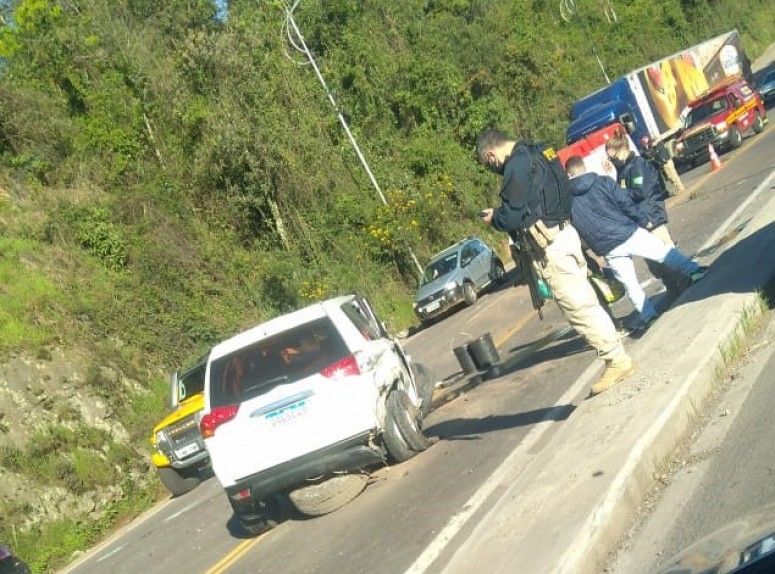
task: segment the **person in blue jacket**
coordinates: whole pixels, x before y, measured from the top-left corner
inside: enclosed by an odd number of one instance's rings
[[[571,218],[573,224],[581,237],[596,254],[603,256],[616,277],[624,286],[627,294],[640,315],[640,321],[636,328],[645,328],[657,315],[656,309],[641,287],[636,275],[632,257],[639,256],[649,261],[655,261],[685,276],[693,283],[702,278],[707,270],[673,247],[668,246],[647,230],[651,219],[639,204],[635,203],[629,193],[619,188],[614,180],[609,177],[586,171],[584,160],[578,155],[568,159],[565,166],[569,176],[572,195]]]
[[[630,148],[629,138],[623,130],[616,133],[606,144],[606,153],[617,171],[617,181],[620,187],[627,190],[634,202],[642,208],[649,220],[648,229],[668,247],[673,248],[675,244],[668,229],[668,216],[664,201],[668,196],[667,187],[659,170],[643,156],[636,153]],[[681,275],[675,273],[656,262],[646,260],[647,266],[652,275],[662,281],[666,288],[670,299],[676,299],[689,284]]]

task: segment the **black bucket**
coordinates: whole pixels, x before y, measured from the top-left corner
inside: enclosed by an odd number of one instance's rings
[[[477,368],[472,357],[469,352],[467,344],[453,348],[453,351],[464,373],[469,374],[477,373]]]
[[[485,370],[499,363],[500,359],[498,352],[494,344],[490,332],[473,341],[468,344],[468,350],[478,370]]]

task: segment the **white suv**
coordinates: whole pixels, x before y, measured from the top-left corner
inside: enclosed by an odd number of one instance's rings
[[[199,424],[216,474],[241,524],[249,532],[255,535],[277,524],[286,496],[301,513],[314,516],[333,511],[361,493],[369,477],[361,471],[386,461],[387,456],[400,463],[429,446],[430,442],[421,431],[422,418],[430,406],[433,383],[420,365],[413,365],[398,342],[391,339],[365,299],[352,295],[326,300],[259,325],[215,346],[209,356],[206,372],[205,405]]]

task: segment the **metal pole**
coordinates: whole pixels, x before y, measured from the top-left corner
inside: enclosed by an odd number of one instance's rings
[[[580,12],[576,4],[575,0],[560,0],[560,15],[562,19],[569,23],[578,18],[583,28],[585,36],[591,43],[591,50],[596,60],[607,83],[610,84],[611,82],[605,70],[601,59],[592,40],[588,24],[585,18]],[[617,22],[617,16],[608,2],[603,8],[604,13],[609,22]]]
[[[322,74],[319,69],[313,56],[307,46],[304,38],[294,19],[292,11],[288,10],[288,20],[297,38],[304,53],[312,67],[338,117],[339,121],[343,128],[362,165],[366,172],[371,183],[383,204],[387,207],[388,203],[362,152],[350,130],[348,125],[337,103],[329,89]],[[423,274],[423,269],[418,260],[411,247],[407,246],[410,255],[419,273]]]
[[[611,82],[605,70],[602,62],[600,58],[597,53],[597,51],[593,46],[593,51],[594,55],[597,60],[599,66],[607,83],[610,84]]]

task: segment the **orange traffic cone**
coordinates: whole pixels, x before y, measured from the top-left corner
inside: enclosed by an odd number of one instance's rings
[[[719,171],[722,167],[722,164],[712,144],[710,142],[708,145],[711,167],[711,172]]]

